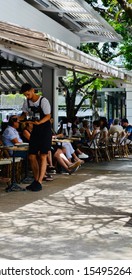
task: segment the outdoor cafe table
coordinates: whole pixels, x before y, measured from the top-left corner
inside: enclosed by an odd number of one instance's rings
[[[16,191],[20,190],[21,191],[25,191],[25,188],[23,188],[19,185],[16,183],[15,176],[15,164],[16,152],[22,152],[20,151],[24,152],[22,151],[28,152],[29,147],[27,146],[29,145],[19,144],[21,145],[11,146],[0,146],[0,149],[11,151],[13,152],[12,157],[12,168],[11,183],[6,189],[6,192]]]
[[[52,144],[54,145],[56,143],[60,142],[61,143],[65,143],[63,142],[67,143],[65,142],[70,143],[75,141],[79,141],[82,139],[78,137],[71,137],[69,138],[52,138]]]

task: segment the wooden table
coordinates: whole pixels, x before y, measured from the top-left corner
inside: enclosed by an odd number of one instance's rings
[[[52,138],[52,144],[54,145],[56,143],[60,143],[58,142],[63,143],[65,142],[66,144],[66,142],[69,143],[76,141],[80,141],[81,139],[82,138],[75,137],[72,137],[68,138]]]

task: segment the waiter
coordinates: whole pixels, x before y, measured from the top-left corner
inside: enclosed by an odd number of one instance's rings
[[[34,180],[29,186],[25,187],[29,190],[34,191],[38,191],[42,189],[42,181],[46,173],[47,161],[47,156],[48,152],[51,148],[52,137],[51,128],[50,117],[51,119],[51,107],[49,101],[44,97],[40,96],[36,94],[34,88],[28,83],[24,83],[21,88],[21,92],[26,98],[24,101],[22,109],[23,113],[20,117],[20,119],[28,118],[33,124],[33,128],[30,139],[29,146],[29,158],[34,177]]]

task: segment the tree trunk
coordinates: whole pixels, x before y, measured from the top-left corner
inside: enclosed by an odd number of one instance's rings
[[[96,88],[93,92],[92,100],[92,104],[93,116],[93,121],[98,119],[99,117],[99,115],[97,107],[97,91]]]

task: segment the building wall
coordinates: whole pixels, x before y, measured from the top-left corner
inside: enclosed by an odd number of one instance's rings
[[[7,1],[0,0],[0,20],[3,21],[19,25],[27,28],[34,29],[38,31],[46,33],[55,38],[65,42],[66,43],[76,48],[76,47],[80,46],[80,38],[76,35],[56,22],[51,19],[47,16],[42,13],[23,0],[5,0]],[[51,105],[52,109],[52,112],[54,119],[58,112],[58,109],[54,99],[55,98],[57,97],[56,93],[56,89],[58,85],[58,77],[57,79],[54,73],[56,73],[55,69],[51,68],[46,65],[45,65],[41,68],[43,69],[42,74],[42,90],[43,94],[49,101]],[[56,84],[56,86],[53,85]]]
[[[132,86],[131,85],[127,85],[126,88],[126,116],[130,124],[132,124]]]
[[[38,31],[47,33],[52,36],[76,48],[76,47],[80,46],[80,38],[76,35],[59,24],[51,19],[47,16],[30,5],[23,0],[0,0],[0,20],[3,21],[9,22],[15,24],[17,24],[24,27],[37,30]]]

